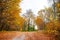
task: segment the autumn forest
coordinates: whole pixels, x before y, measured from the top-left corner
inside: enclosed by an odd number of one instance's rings
[[[37,16],[35,16],[35,15],[32,10],[33,9],[29,9],[26,11],[27,12],[21,15],[21,11],[22,11],[21,7],[18,5],[23,1],[21,0],[0,0],[0,31],[2,32],[13,31],[26,32],[41,32],[41,30],[44,34],[48,34],[51,35],[55,38],[57,39],[55,40],[60,40],[60,0],[52,0],[53,2],[49,7],[45,7],[45,8],[38,11]],[[52,1],[48,0],[48,3],[52,3],[50,2]],[[41,3],[41,5],[42,5],[42,4]],[[39,38],[39,40],[40,40],[40,39]]]

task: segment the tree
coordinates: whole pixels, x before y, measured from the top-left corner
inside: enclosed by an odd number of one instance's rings
[[[38,13],[40,17],[41,19],[42,17],[42,20],[46,23],[52,20],[53,20],[53,11],[51,7],[43,9],[39,11],[38,12]]]
[[[50,6],[53,8],[53,13],[54,15],[53,15],[54,19],[56,19],[56,11],[55,11],[56,9],[55,9],[55,2],[56,0],[48,0],[50,2],[51,5]],[[52,3],[52,4],[51,3]],[[51,6],[52,5],[52,6]]]
[[[54,17],[54,19],[55,21],[58,17],[59,19],[60,11],[60,0],[49,0],[49,1],[53,1],[52,5]],[[50,3],[51,3],[52,2],[50,2]]]
[[[42,30],[44,27],[44,23],[42,19],[38,16],[37,17],[35,20],[37,27],[38,25],[38,30]]]
[[[59,1],[55,4],[56,6],[56,10],[57,20],[60,20],[60,1],[58,0]]]
[[[20,0],[0,0],[0,31],[5,30],[17,30],[17,26],[18,27],[20,28],[19,23],[20,25],[19,21],[20,21],[19,17],[20,18],[19,14],[21,9],[19,7],[19,3],[22,1]],[[5,28],[8,27],[7,29]],[[16,26],[16,24],[17,24],[17,25]],[[20,30],[20,29],[19,28],[19,30]]]
[[[26,10],[28,11],[24,14],[23,15],[24,18],[26,18],[27,26],[27,27],[28,32],[31,25],[32,27],[34,24],[34,15],[31,9],[28,9],[30,10]]]
[[[50,21],[54,19],[53,14],[54,16],[53,11],[53,10],[50,6],[49,8],[45,8],[46,12],[46,18]]]

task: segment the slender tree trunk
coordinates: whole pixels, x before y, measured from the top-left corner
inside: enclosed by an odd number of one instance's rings
[[[53,6],[54,16],[53,14],[54,19],[56,19],[56,15],[55,6],[55,0],[53,0],[54,5]]]
[[[29,32],[30,22],[30,17],[28,20],[28,30]]]

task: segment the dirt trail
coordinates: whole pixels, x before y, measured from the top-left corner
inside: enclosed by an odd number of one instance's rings
[[[37,32],[0,32],[0,40],[55,40],[55,39],[49,36],[44,35],[43,33]]]

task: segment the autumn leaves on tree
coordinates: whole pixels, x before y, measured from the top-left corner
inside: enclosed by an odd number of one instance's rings
[[[54,12],[53,8],[54,5],[52,3],[53,6],[51,7],[46,8],[41,10],[39,10],[37,14],[39,15],[36,17],[35,16],[32,11],[33,10],[29,10],[25,13],[24,14],[23,16],[25,17],[22,17],[18,14],[21,13],[21,9],[19,5],[21,2],[21,0],[0,0],[0,31],[17,31],[28,30],[32,30],[30,29],[34,30],[31,28],[35,28],[36,25],[38,29],[36,30],[41,30],[45,28],[45,26],[47,30],[54,30],[52,29],[56,30],[54,29],[55,27],[57,31],[58,30],[60,26],[59,24],[60,20],[59,22],[60,18],[60,2],[58,1],[55,3],[55,8],[56,16],[54,16]],[[55,20],[53,17],[53,16],[57,18]]]
[[[9,30],[20,30],[20,25],[21,27],[20,23],[21,25],[20,20],[22,23],[22,19],[19,15],[19,14],[21,11],[20,12],[21,8],[19,8],[19,3],[22,1],[18,0],[0,0],[0,31],[4,30],[8,31]]]

